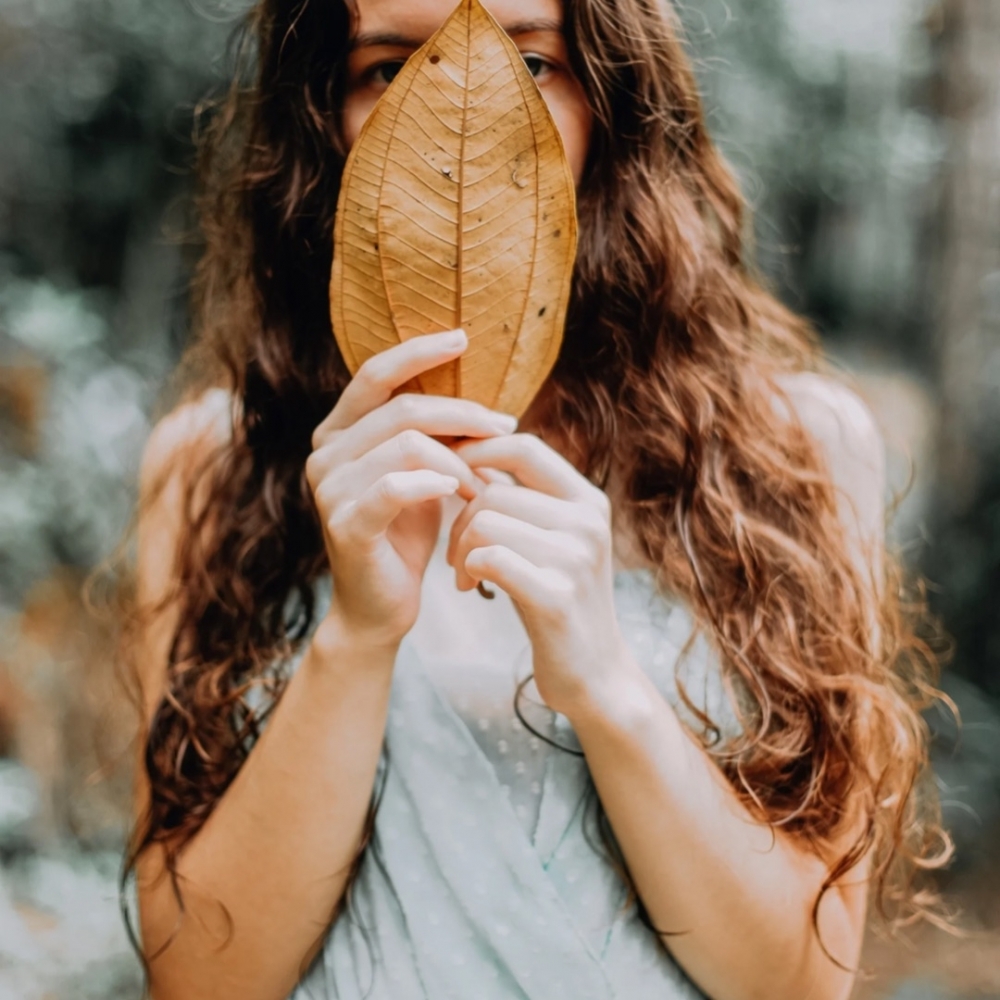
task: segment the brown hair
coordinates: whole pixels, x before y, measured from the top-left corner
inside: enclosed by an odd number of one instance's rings
[[[780,375],[823,365],[810,328],[761,287],[746,260],[744,206],[734,180],[708,137],[693,77],[670,13],[658,0],[565,0],[566,29],[573,65],[596,114],[591,149],[579,192],[580,246],[563,350],[546,389],[543,425],[562,428],[579,453],[580,470],[601,486],[617,481],[616,515],[627,518],[662,586],[686,600],[714,641],[730,685],[749,694],[741,710],[746,735],[733,743],[714,741],[706,718],[706,744],[753,813],[819,847],[843,830],[849,801],[861,833],[828,873],[827,889],[872,848],[879,908],[897,918],[928,913],[928,897],[909,879],[912,872],[941,865],[949,853],[931,795],[914,794],[926,776],[926,732],[918,711],[932,699],[933,657],[913,633],[895,562],[872,560],[870,577],[853,561],[831,478],[813,440],[796,420],[776,418]],[[128,865],[151,843],[163,845],[171,872],[180,848],[198,832],[245,760],[262,721],[247,692],[262,683],[279,698],[284,679],[277,667],[308,634],[314,615],[312,585],[326,568],[320,530],[304,471],[312,434],[350,378],[330,330],[327,296],[333,216],[344,159],[338,107],[352,18],[342,1],[260,0],[249,19],[242,64],[254,74],[239,76],[201,138],[201,219],[206,246],[195,282],[200,384],[223,385],[236,400],[232,433],[189,485],[188,520],[177,559],[174,592],[181,610],[167,669],[167,688],[144,739],[151,803],[135,829]]]

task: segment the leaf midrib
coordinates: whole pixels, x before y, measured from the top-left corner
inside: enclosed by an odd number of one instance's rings
[[[456,248],[456,268],[457,272],[455,312],[455,327],[462,327],[462,317],[464,261],[464,206],[466,133],[469,113],[472,34],[472,0],[466,2],[466,17],[465,28],[466,34],[462,121],[459,153]],[[456,394],[461,397],[462,390],[462,362],[460,358],[455,362],[456,376]]]

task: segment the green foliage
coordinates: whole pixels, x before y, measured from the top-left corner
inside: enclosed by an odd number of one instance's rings
[[[29,587],[59,565],[92,566],[112,548],[127,522],[138,454],[148,429],[147,414],[183,338],[186,259],[177,243],[190,220],[181,200],[190,187],[191,135],[194,105],[215,85],[233,16],[212,18],[179,3],[153,4],[132,0],[80,4],[67,0],[14,0],[0,8],[0,261],[0,368],[6,375],[0,388],[0,525],[0,609],[15,610]],[[13,405],[31,391],[40,396],[31,406]]]
[[[738,172],[757,219],[758,262],[787,301],[809,314],[833,344],[860,341],[875,352],[892,351],[907,365],[927,365],[934,285],[927,280],[935,261],[924,241],[937,216],[936,187],[946,151],[943,123],[920,104],[935,70],[918,3],[883,0],[878,4],[784,3],[779,0],[739,0],[685,8],[688,35],[698,64],[710,120],[721,145]]]

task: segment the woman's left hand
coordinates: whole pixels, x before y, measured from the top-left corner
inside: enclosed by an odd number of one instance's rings
[[[583,477],[568,461],[534,434],[521,433],[457,444],[454,451],[472,468],[494,469],[511,474],[518,483],[492,482],[460,512],[452,527],[447,560],[455,569],[458,588],[470,591],[480,580],[495,584],[508,593],[517,606],[532,643],[535,681],[540,695],[549,707],[572,718],[579,709],[599,704],[610,690],[610,682],[628,661],[613,599],[611,508],[607,495]]]

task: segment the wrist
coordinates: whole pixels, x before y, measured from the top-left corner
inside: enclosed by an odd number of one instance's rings
[[[359,664],[370,670],[392,670],[401,640],[386,635],[380,631],[359,629],[350,625],[338,611],[332,609],[320,623],[313,636],[312,649],[319,661],[328,665],[349,664]]]
[[[578,734],[588,730],[616,730],[634,734],[643,731],[663,707],[663,699],[656,687],[628,652],[624,652],[613,669],[598,681],[582,688],[572,705],[564,712]]]

